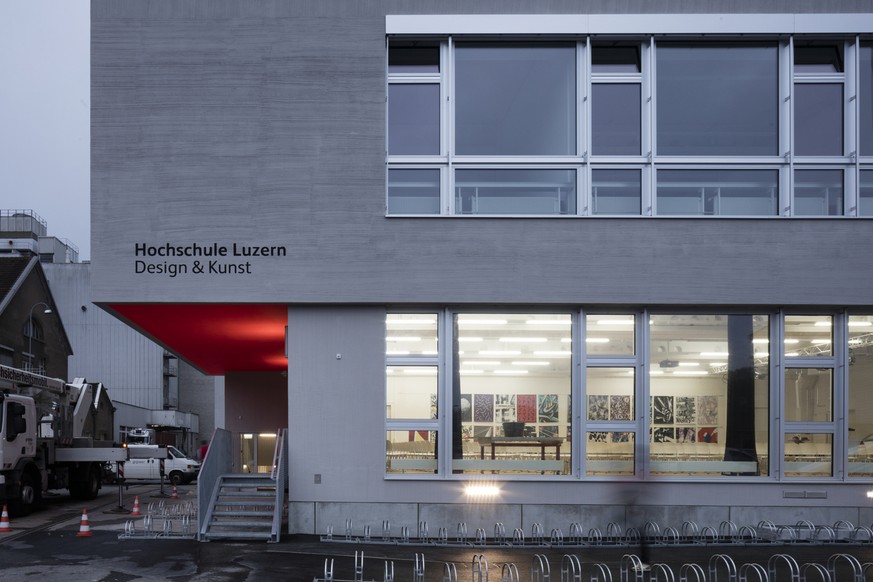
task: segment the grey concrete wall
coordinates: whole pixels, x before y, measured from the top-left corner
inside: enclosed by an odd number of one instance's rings
[[[199,434],[197,438],[197,445],[201,439],[209,440],[216,426],[215,421],[215,407],[216,377],[203,374],[185,362],[180,359],[178,368],[179,394],[179,409],[194,412],[199,416]]]
[[[871,220],[793,219],[541,218],[385,218],[385,14],[466,13],[679,12],[687,6],[681,2],[485,1],[455,1],[441,3],[316,1],[287,2],[94,0],[92,7],[92,196],[94,301],[101,302],[268,302],[297,303],[366,302],[783,305],[870,305],[873,301],[873,254],[858,251],[871,243]],[[135,274],[135,245],[172,243],[285,245],[288,256],[254,258],[249,275]],[[870,12],[869,2],[712,1],[694,4],[698,12]]]

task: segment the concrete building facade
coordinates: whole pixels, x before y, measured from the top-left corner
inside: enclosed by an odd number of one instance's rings
[[[864,251],[873,236],[873,14],[864,2],[704,2],[692,12],[677,2],[492,2],[199,1],[177,2],[92,1],[92,203],[92,300],[207,374],[224,378],[216,425],[231,427],[240,449],[239,467],[252,455],[245,435],[269,435],[282,420],[289,430],[291,532],[320,533],[351,518],[355,523],[446,526],[566,527],[572,521],[601,526],[624,519],[623,485],[643,486],[647,516],[668,524],[797,520],[871,522],[865,494],[873,478],[865,437],[873,432],[873,399],[865,388],[873,378],[873,258]],[[487,499],[469,497],[468,484],[496,484]]]

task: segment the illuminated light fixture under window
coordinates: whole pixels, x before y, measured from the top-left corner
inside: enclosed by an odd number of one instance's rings
[[[866,495],[868,499],[873,499],[873,490],[869,490],[871,491],[867,491]]]
[[[634,319],[628,319],[626,320],[598,320],[597,323],[599,325],[634,325]]]
[[[677,370],[672,373],[675,375],[708,375],[708,371],[698,370]]]
[[[754,344],[769,344],[769,339],[765,338],[756,338],[752,340],[753,345]]]
[[[819,339],[814,339],[810,340],[812,344],[819,345],[832,343],[832,339],[821,338],[817,338]]]
[[[409,351],[405,351],[401,350],[402,351],[387,351],[386,354],[390,356],[409,355],[410,353]]]
[[[468,484],[464,490],[466,496],[475,497],[481,498],[486,497],[494,497],[500,494],[500,488],[492,484]]]
[[[509,322],[504,319],[471,319],[459,318],[458,323],[462,325],[505,325]]]
[[[859,320],[855,320],[857,321],[849,321],[848,324],[849,327],[870,327],[873,323],[873,322],[869,321]]]
[[[851,345],[859,345],[863,343],[862,340],[855,338],[856,339],[852,339],[848,340],[848,344]]]
[[[543,343],[547,342],[547,338],[541,337],[502,337],[498,339],[501,342],[528,343]]]
[[[571,356],[573,352],[569,351],[551,351],[545,350],[547,351],[534,351],[533,354],[539,356]]]
[[[513,356],[520,355],[522,351],[516,350],[484,350],[479,352],[479,355],[488,356]]]
[[[786,352],[785,355],[785,357],[798,357],[800,354],[797,352]]]
[[[679,363],[678,361],[678,366],[683,367],[691,367],[700,366],[699,362],[681,361]]]
[[[572,343],[572,338],[566,337],[564,337],[560,339],[561,343]]]
[[[410,336],[388,336],[385,341],[392,342],[417,342],[421,341],[422,337]]]
[[[461,343],[465,343],[469,342],[471,343],[480,342],[484,341],[482,337],[466,336],[468,337],[459,337],[458,340]]]
[[[728,352],[701,352],[699,355],[702,357],[726,357],[730,356]]]
[[[432,356],[434,355],[438,355],[439,352],[435,350],[423,350],[419,353],[422,355],[428,355]]]
[[[541,319],[537,319],[527,320],[526,323],[528,325],[565,325],[569,326],[573,322],[568,318],[566,319],[551,320]]]
[[[495,369],[493,373],[500,375],[520,375],[527,374],[529,370],[524,370],[518,369],[520,370],[500,369]]]
[[[813,326],[820,327],[831,327],[831,322],[829,321],[816,321]]]
[[[785,344],[798,344],[800,340],[799,339],[791,338],[786,338],[784,341]]]
[[[273,433],[261,433],[257,436],[267,438],[275,438],[277,434]]]
[[[712,367],[719,367],[726,366],[727,364],[727,362],[711,362],[708,364]]]
[[[754,357],[765,358],[769,356],[769,352],[755,352],[754,355]]]
[[[609,343],[609,338],[589,337],[585,339],[586,343]]]
[[[541,366],[549,366],[551,362],[545,361],[527,360],[529,361],[514,361],[510,363],[513,365],[520,365]]]

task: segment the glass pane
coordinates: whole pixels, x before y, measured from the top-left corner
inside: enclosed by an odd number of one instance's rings
[[[795,150],[797,155],[809,156],[843,155],[843,84],[818,84],[800,83],[795,85]]]
[[[850,477],[873,477],[873,389],[873,316],[869,315],[849,316],[848,328],[849,372],[848,421],[849,464],[848,472]]]
[[[794,203],[794,215],[823,216],[838,216],[843,214],[843,170],[795,170]]]
[[[769,354],[765,347],[769,342],[769,317],[762,315],[652,315],[650,319],[651,339],[649,420],[651,424],[651,473],[667,475],[768,475],[769,403]]]
[[[722,215],[745,216],[773,216],[777,214],[778,196],[778,172],[774,170],[657,170],[657,215]]]
[[[455,212],[459,214],[541,214],[548,215],[576,213],[576,197],[575,170],[524,170],[480,169],[478,170],[457,170],[455,174]]]
[[[613,84],[597,83],[592,85],[592,150],[594,155],[639,155],[641,148],[641,120],[640,85],[635,83],[627,84]]]
[[[439,47],[435,45],[430,46],[391,46],[389,50],[389,73],[439,73]]]
[[[437,431],[423,430],[395,430],[386,432],[386,473],[402,474],[407,473],[435,473],[437,469],[436,449],[437,445]]]
[[[833,321],[832,316],[806,315],[786,315],[784,319],[785,335],[785,356],[789,358],[796,357],[819,356],[828,356],[832,355]]]
[[[590,367],[587,371],[586,391],[587,395],[587,421],[633,421],[635,417],[634,409],[635,379],[634,369],[625,367],[613,368]]]
[[[795,42],[794,57],[795,65],[794,70],[796,74],[811,73],[838,73],[843,72],[843,43],[824,44],[820,43],[804,45]]]
[[[455,125],[456,153],[461,155],[575,155],[576,131],[576,113],[575,46],[542,45],[484,45],[458,44],[455,53]]]
[[[775,45],[701,45],[664,43],[657,47],[657,149],[659,155],[778,155],[777,49]]]
[[[438,385],[438,375],[436,367],[419,366],[390,366],[386,368],[387,380],[386,403],[386,419],[436,419],[438,415],[437,401]]]
[[[586,351],[589,356],[610,355],[633,355],[635,351],[635,319],[633,315],[619,315],[587,314],[586,319]]]
[[[603,169],[594,169],[592,173],[592,213],[596,215],[624,214],[641,215],[641,172],[637,170]]]
[[[418,355],[437,355],[437,315],[432,313],[412,314],[399,314],[391,313],[386,316],[386,356]]]
[[[592,70],[594,74],[603,73],[615,73],[632,74],[641,72],[640,48],[638,45],[620,46],[595,46],[592,49]]]
[[[257,473],[270,473],[274,469],[272,465],[276,442],[276,435],[269,433],[257,434],[257,449],[256,453]]]
[[[252,473],[257,472],[256,469],[254,456],[255,452],[255,442],[254,435],[250,433],[244,433],[240,435],[240,454],[241,472],[246,473]]]
[[[785,420],[791,422],[831,422],[833,418],[833,370],[829,369],[809,368],[788,368],[785,373]]]
[[[458,370],[453,379],[453,471],[464,472],[493,471],[497,473],[568,474],[570,470],[570,403],[572,348],[570,314],[459,314],[454,317]]]
[[[873,216],[873,170],[862,170],[860,173],[860,186],[859,191],[858,214],[861,216]]]
[[[873,45],[862,45],[859,52],[860,62],[860,71],[858,87],[860,131],[860,153],[865,156],[873,155]]]
[[[436,169],[389,169],[388,174],[388,214],[440,214],[440,171]]]
[[[824,477],[829,477],[833,475],[833,435],[827,434],[785,434],[784,467],[783,471],[785,476]]]
[[[586,434],[586,475],[634,475],[635,457],[635,434],[631,432],[617,432],[593,431]]]
[[[440,151],[440,89],[438,84],[391,84],[388,91],[389,107],[388,147],[390,155],[438,155]]]

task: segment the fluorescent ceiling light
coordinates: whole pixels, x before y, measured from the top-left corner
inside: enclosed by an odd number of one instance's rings
[[[727,364],[727,362],[711,362],[708,364],[712,367],[719,367],[726,366]]]
[[[516,350],[484,350],[479,352],[479,355],[488,356],[507,356],[520,355],[522,351]]]
[[[506,319],[465,319],[459,317],[458,323],[464,325],[504,325],[508,323]]]
[[[520,365],[541,366],[549,366],[551,362],[547,361],[531,360],[525,361],[514,361],[510,363],[513,365]]]
[[[572,343],[572,338],[566,337],[562,337],[560,341],[562,342],[560,343]]]
[[[520,375],[527,374],[529,370],[523,370],[519,369],[515,370],[511,369],[497,369],[492,373],[502,375]]]
[[[832,339],[821,338],[817,338],[819,339],[814,339],[810,340],[812,344],[819,345],[824,344],[828,344],[832,343]]]
[[[422,337],[410,336],[388,336],[385,341],[392,342],[416,342],[421,341]]]
[[[873,323],[873,322],[864,320],[851,320],[847,323],[849,327],[870,327]]]
[[[572,321],[569,317],[565,319],[550,320],[544,319],[537,319],[527,320],[526,323],[528,325],[571,325]]]
[[[677,370],[672,373],[675,375],[708,375],[708,371],[698,370]]]
[[[486,365],[484,366],[493,365],[500,365],[501,362],[497,361],[479,360],[465,360],[461,365]]]
[[[498,339],[501,342],[528,343],[544,343],[549,340],[547,338],[541,337],[502,337]]]
[[[547,351],[534,351],[533,354],[539,356],[569,356],[573,355],[571,351],[551,351],[545,350]]]
[[[663,370],[650,370],[649,375],[662,375],[664,374]]]
[[[681,361],[677,363],[679,364],[677,365],[685,367],[689,367],[700,366],[699,362],[683,361]]]
[[[409,355],[411,353],[408,351],[404,351],[400,350],[402,351],[388,351],[385,353],[389,356]]]
[[[730,353],[726,352],[701,352],[699,355],[703,357],[728,357]]]
[[[785,355],[785,357],[798,357],[800,354],[797,352],[786,352]]]
[[[813,326],[820,327],[831,327],[831,322],[829,321],[816,321]]]
[[[765,338],[756,338],[752,340],[753,345],[754,344],[769,344],[769,339]]]
[[[472,342],[470,343],[478,342],[482,342],[483,338],[481,337],[468,336],[464,337],[459,337],[458,340],[461,343]]]
[[[585,341],[587,342],[585,343],[609,343],[609,338],[587,337]]]
[[[606,319],[597,321],[597,325],[633,325],[635,321],[631,318],[626,320],[624,319],[618,320]]]
[[[422,355],[438,355],[438,351],[434,350],[433,351],[427,350],[423,350],[419,353]]]
[[[791,338],[786,338],[784,341],[785,344],[796,344],[800,342],[800,340],[799,339]]]
[[[484,374],[484,370],[478,369],[468,369],[470,370],[465,369],[460,371],[461,376],[462,375],[479,375]]]
[[[764,358],[769,356],[769,352],[755,352],[754,355],[754,357]]]

